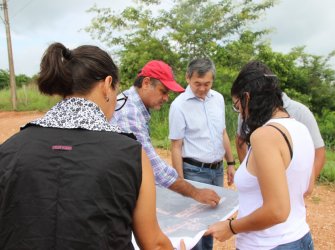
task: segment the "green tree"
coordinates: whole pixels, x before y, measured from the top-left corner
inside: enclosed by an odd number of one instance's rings
[[[0,69],[0,89],[7,88],[9,88],[9,72],[6,70]],[[30,83],[32,80],[33,79],[23,74],[20,74],[15,76],[16,84],[17,87],[22,87],[22,85]]]
[[[120,13],[116,13],[109,8],[99,8],[95,6],[88,11],[95,13],[96,17],[92,19],[91,25],[85,29],[94,37],[110,46],[116,48],[120,61],[122,77],[126,82],[131,81],[136,73],[147,60],[154,59],[162,59],[173,66],[178,79],[184,79],[184,70],[188,61],[197,56],[208,56],[213,57],[216,53],[218,44],[223,46],[247,29],[247,25],[256,20],[269,8],[274,5],[274,0],[264,0],[256,2],[249,0],[238,1],[226,0],[217,1],[189,0],[174,0],[171,9],[161,9],[160,1],[148,0],[136,0],[134,5],[126,8]],[[153,6],[160,9],[153,14]]]
[[[28,76],[27,76],[24,74],[20,74],[15,77],[16,79],[16,86],[19,87],[23,87],[21,86],[25,85],[29,84],[32,80],[32,78]]]
[[[275,0],[264,0],[260,1],[244,0],[239,1],[229,0],[210,1],[206,0],[175,0],[170,8],[162,9],[159,0],[136,0],[134,5],[126,8],[120,13],[116,13],[109,8],[99,8],[95,6],[88,11],[96,14],[87,30],[93,38],[98,39],[114,49],[121,66],[122,82],[129,86],[136,76],[137,72],[149,59],[161,59],[173,66],[178,82],[184,82],[186,64],[192,58],[202,56],[211,57],[216,64],[217,74],[213,87],[225,96],[227,105],[229,105],[231,84],[244,64],[253,59],[260,60],[269,66],[279,78],[283,90],[291,97],[307,105],[316,115],[324,133],[334,121],[335,101],[335,70],[329,66],[330,59],[335,55],[335,51],[325,57],[307,54],[304,47],[293,48],[289,53],[282,53],[273,51],[269,42],[263,40],[263,35],[271,31],[267,29],[256,31],[250,31],[249,26],[263,15],[267,9],[274,5]],[[334,145],[334,137],[325,134],[327,139]]]
[[[0,70],[0,89],[6,88],[9,87],[9,72],[5,70],[1,69]]]

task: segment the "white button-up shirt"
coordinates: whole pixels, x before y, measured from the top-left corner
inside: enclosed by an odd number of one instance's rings
[[[223,132],[226,127],[225,122],[225,105],[223,96],[219,93],[213,90],[209,91],[204,101],[203,100],[195,96],[190,87],[188,86],[185,92],[179,95],[171,104],[169,115],[169,138],[173,140],[183,139],[182,157],[188,157],[202,162],[209,163],[222,160],[225,153],[223,145]]]

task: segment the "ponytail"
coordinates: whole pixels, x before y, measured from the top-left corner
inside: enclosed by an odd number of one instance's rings
[[[112,76],[112,85],[113,89],[119,81],[118,69],[111,58],[108,53],[96,46],[86,45],[80,46],[72,50],[70,50],[60,43],[55,43],[50,45],[43,56],[40,66],[40,72],[37,81],[39,89],[42,93],[50,95],[58,94],[63,97],[70,95],[77,94],[85,95],[94,87],[97,82],[104,79],[108,76]]]

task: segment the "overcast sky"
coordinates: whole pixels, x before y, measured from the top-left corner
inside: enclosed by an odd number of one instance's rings
[[[110,7],[116,10],[121,10],[126,6],[132,4],[132,0],[57,0],[53,1],[43,0],[8,0],[12,41],[15,69],[16,74],[25,74],[31,76],[38,73],[40,60],[43,53],[49,44],[53,42],[62,42],[66,47],[73,48],[82,44],[94,44],[106,49],[99,41],[91,39],[88,33],[79,30],[86,27],[90,22],[92,15],[85,12],[96,3],[98,7]],[[256,26],[270,28],[274,30],[269,36],[273,50],[281,52],[289,52],[292,47],[305,45],[307,52],[318,55],[326,55],[335,49],[335,0],[281,0],[276,6],[268,10],[265,17]],[[2,19],[0,21],[0,69],[8,69],[8,61],[5,26]],[[332,63],[335,70],[335,59]],[[170,2],[167,0],[162,0],[163,3]],[[3,11],[1,10],[1,18],[3,19]]]

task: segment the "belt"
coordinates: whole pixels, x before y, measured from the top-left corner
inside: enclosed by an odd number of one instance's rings
[[[183,162],[185,162],[192,165],[199,167],[214,169],[217,169],[221,167],[222,163],[222,161],[215,162],[211,163],[205,163],[195,160],[191,158],[183,158]]]

